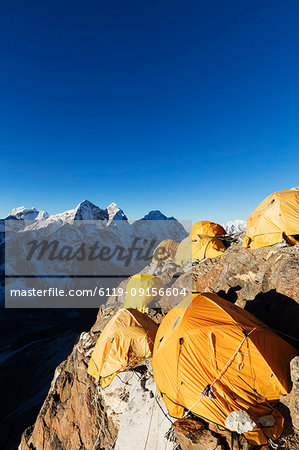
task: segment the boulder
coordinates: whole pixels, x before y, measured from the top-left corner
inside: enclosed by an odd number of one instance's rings
[[[281,397],[281,402],[288,407],[290,414],[292,422],[294,428],[299,432],[299,356],[295,356],[297,357],[293,358],[290,364],[291,378],[293,384],[291,393],[286,396]]]
[[[70,450],[77,449],[96,450],[112,448],[120,450],[131,447],[153,449],[162,448],[175,449],[176,442],[168,442],[166,435],[171,425],[171,420],[165,418],[167,412],[164,404],[159,396],[154,382],[150,360],[144,361],[133,369],[129,368],[121,372],[106,389],[101,389],[87,373],[87,367],[93,349],[102,329],[114,313],[115,309],[102,307],[99,313],[97,321],[90,332],[82,333],[70,356],[61,364],[56,369],[50,389],[34,425],[26,429],[22,436],[19,450],[28,450],[33,448],[48,450]]]
[[[226,299],[231,301],[244,308],[258,317],[271,327],[290,336],[299,337],[298,321],[299,311],[299,285],[297,281],[298,277],[299,255],[299,246],[289,246],[285,244],[278,244],[271,246],[253,250],[244,248],[239,245],[233,245],[219,258],[215,258],[208,267],[200,264],[193,267],[193,285],[196,291],[203,292],[214,292]],[[284,336],[293,345],[297,346],[297,341]]]

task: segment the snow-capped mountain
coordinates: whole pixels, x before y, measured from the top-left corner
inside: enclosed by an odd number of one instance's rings
[[[31,220],[39,220],[48,218],[49,216],[48,212],[44,211],[40,211],[36,210],[37,209],[33,207],[29,209],[28,210],[25,206],[21,206],[12,210],[9,215],[14,217],[18,219]]]
[[[171,217],[167,218],[161,211],[157,210],[151,210],[149,213],[144,216],[141,220],[174,220],[174,217]]]
[[[239,233],[245,231],[246,231],[247,225],[246,221],[241,219],[237,219],[235,220],[229,221],[225,224],[223,226],[227,233],[233,234],[235,233]]]
[[[50,215],[44,211],[37,211],[34,207],[29,210],[24,207],[21,207],[13,209],[10,214],[5,220],[12,219],[22,219],[30,221],[29,228],[32,229],[41,229],[46,227],[50,227],[52,232],[62,225],[68,223],[70,224],[77,220],[105,220],[108,224],[109,217],[109,213],[107,209],[102,209],[86,199],[78,204],[75,208],[54,215]]]
[[[107,209],[102,209],[94,204],[87,200],[85,200],[79,204],[75,210],[74,219],[75,220],[106,220],[110,219],[108,214]]]
[[[106,209],[108,213],[109,218],[109,222],[111,222],[113,220],[127,220],[127,216],[124,213],[115,203],[111,203]]]
[[[132,228],[135,234],[145,234],[149,240],[150,239],[158,237],[160,241],[170,238],[177,242],[179,242],[187,236],[187,232],[181,223],[177,221],[174,217],[168,217],[164,215],[161,211],[157,210],[153,210],[146,214],[143,218],[136,221],[132,224]]]
[[[55,224],[55,229],[65,223],[72,223],[76,220],[104,220],[107,227],[111,225],[112,221],[129,221],[123,210],[118,207],[115,203],[111,203],[107,208],[103,209],[94,204],[88,200],[84,200],[78,204],[75,208],[54,215],[50,215],[45,211],[39,211],[34,208],[28,209],[24,206],[13,209],[5,220],[10,219],[21,219],[35,222],[36,223],[28,225],[33,229],[38,229],[46,227],[52,224]],[[143,217],[135,222],[139,222],[139,220],[146,221],[174,221],[175,224],[179,222],[173,217],[168,217],[158,210],[151,210]],[[180,226],[181,232],[182,240],[185,235],[184,228]]]
[[[68,210],[64,212],[53,215],[48,215],[45,219],[47,220],[43,221],[39,220],[39,218],[35,219],[39,221],[39,225],[42,227],[47,226],[51,223],[55,222],[66,223],[71,223],[75,220],[109,220],[109,215],[107,209],[102,209],[86,199],[78,204],[76,208]]]
[[[172,239],[178,242],[187,236],[187,232],[181,223],[173,217],[167,217],[158,210],[151,211],[142,218],[132,223],[128,220],[124,212],[114,203],[103,209],[84,199],[77,207],[55,215],[40,214],[34,208],[31,215],[25,213],[26,207],[14,209],[9,217],[0,222],[5,229],[5,270],[8,275],[20,275],[25,276],[34,274],[42,285],[53,285],[53,279],[45,280],[44,275],[53,277],[58,276],[55,286],[63,289],[77,282],[68,276],[77,276],[99,277],[104,281],[111,284],[119,282],[117,277],[132,275],[139,272],[146,266],[152,258],[152,253],[159,243],[165,239]],[[0,255],[0,278],[4,276],[4,233],[0,233],[1,242]],[[21,286],[22,282],[30,284],[27,278],[23,279],[19,278],[10,280],[10,284]],[[85,281],[80,280],[80,285],[87,286],[89,278]],[[32,220],[26,220],[29,216]]]

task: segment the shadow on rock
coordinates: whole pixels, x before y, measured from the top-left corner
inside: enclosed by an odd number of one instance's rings
[[[235,303],[237,300],[238,299],[237,292],[241,290],[243,288],[239,285],[232,287],[226,292],[223,290],[218,291],[217,294],[218,295],[224,299],[233,303]]]
[[[298,320],[299,316],[299,304],[291,298],[285,295],[279,293],[274,289],[273,289],[265,293],[259,293],[254,300],[246,302],[245,309],[260,319],[266,324],[278,332],[285,333],[280,336],[283,338],[296,348],[298,348],[299,338]]]

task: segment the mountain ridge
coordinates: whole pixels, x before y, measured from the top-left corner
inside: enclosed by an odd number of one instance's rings
[[[72,219],[77,220],[106,220],[110,222],[113,220],[128,220],[127,216],[121,208],[117,204],[113,202],[103,209],[86,199],[84,199],[74,208],[55,214],[50,214],[46,211],[40,211],[33,207],[29,209],[25,206],[13,208],[9,214],[4,220],[10,219],[12,218],[28,220],[35,220],[37,221],[47,219],[50,221],[59,220],[68,220]],[[135,220],[176,220],[173,216],[168,217],[159,210],[151,210],[141,218]]]
[[[108,227],[113,221],[124,220],[129,221],[127,216],[121,208],[117,204],[113,202],[105,208],[103,209],[86,199],[84,199],[74,208],[55,214],[50,215],[47,211],[39,210],[33,207],[29,209],[23,206],[12,209],[9,215],[5,219],[1,219],[1,222],[10,219],[17,219],[30,220],[47,224],[51,222],[61,221],[62,222],[69,222],[73,220],[106,220]],[[223,226],[227,233],[232,234],[246,231],[246,221],[242,219],[228,220]],[[157,221],[170,220],[176,220],[174,216],[168,217],[159,210],[155,209],[150,211],[141,218],[134,221],[136,222],[143,220],[153,220]]]

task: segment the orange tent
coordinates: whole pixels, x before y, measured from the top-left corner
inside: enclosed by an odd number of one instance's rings
[[[101,379],[101,385],[103,388],[109,385],[120,370],[128,366],[132,367],[144,359],[152,355],[153,344],[158,326],[152,319],[140,312],[134,309],[121,309],[116,314],[108,323],[101,334],[97,342],[91,357],[88,368],[88,373],[95,378],[97,382]]]
[[[194,294],[191,299],[186,299],[168,313],[163,320],[156,335],[153,358],[153,371],[157,387],[171,416],[181,418],[186,410],[224,427],[226,419],[234,411],[246,411],[257,425],[251,431],[244,434],[249,441],[255,445],[266,444],[269,437],[275,439],[281,435],[283,424],[283,418],[275,408],[275,404],[282,394],[286,394],[290,391],[289,362],[296,354],[295,350],[256,318],[244,310],[212,293]],[[273,426],[264,428],[260,425],[259,418],[272,414],[275,422]]]
[[[226,233],[225,229],[220,225],[216,223],[209,221],[200,221],[193,225],[190,233],[192,237],[192,239],[197,239],[198,236],[204,236],[217,237],[224,236]]]
[[[185,264],[189,261],[194,260],[201,260],[205,258],[212,258],[220,256],[225,252],[226,248],[222,241],[217,238],[208,237],[208,236],[191,240],[190,235],[183,240],[181,242],[178,247],[174,261],[179,265]]]
[[[252,248],[253,249],[275,244],[281,242],[284,236],[288,237],[290,242],[295,244],[299,242],[299,190],[285,190],[276,192],[264,199],[256,209],[249,217],[247,221],[247,231],[244,239],[243,246]]]
[[[196,240],[192,241],[192,259],[200,260],[206,258],[212,258],[220,256],[226,251],[226,247],[220,239],[216,238],[206,237]]]
[[[177,249],[179,245],[179,243],[174,241],[170,239],[166,239],[168,240],[163,240],[156,248],[153,253],[153,262],[156,261],[166,261],[171,260],[175,257]]]

